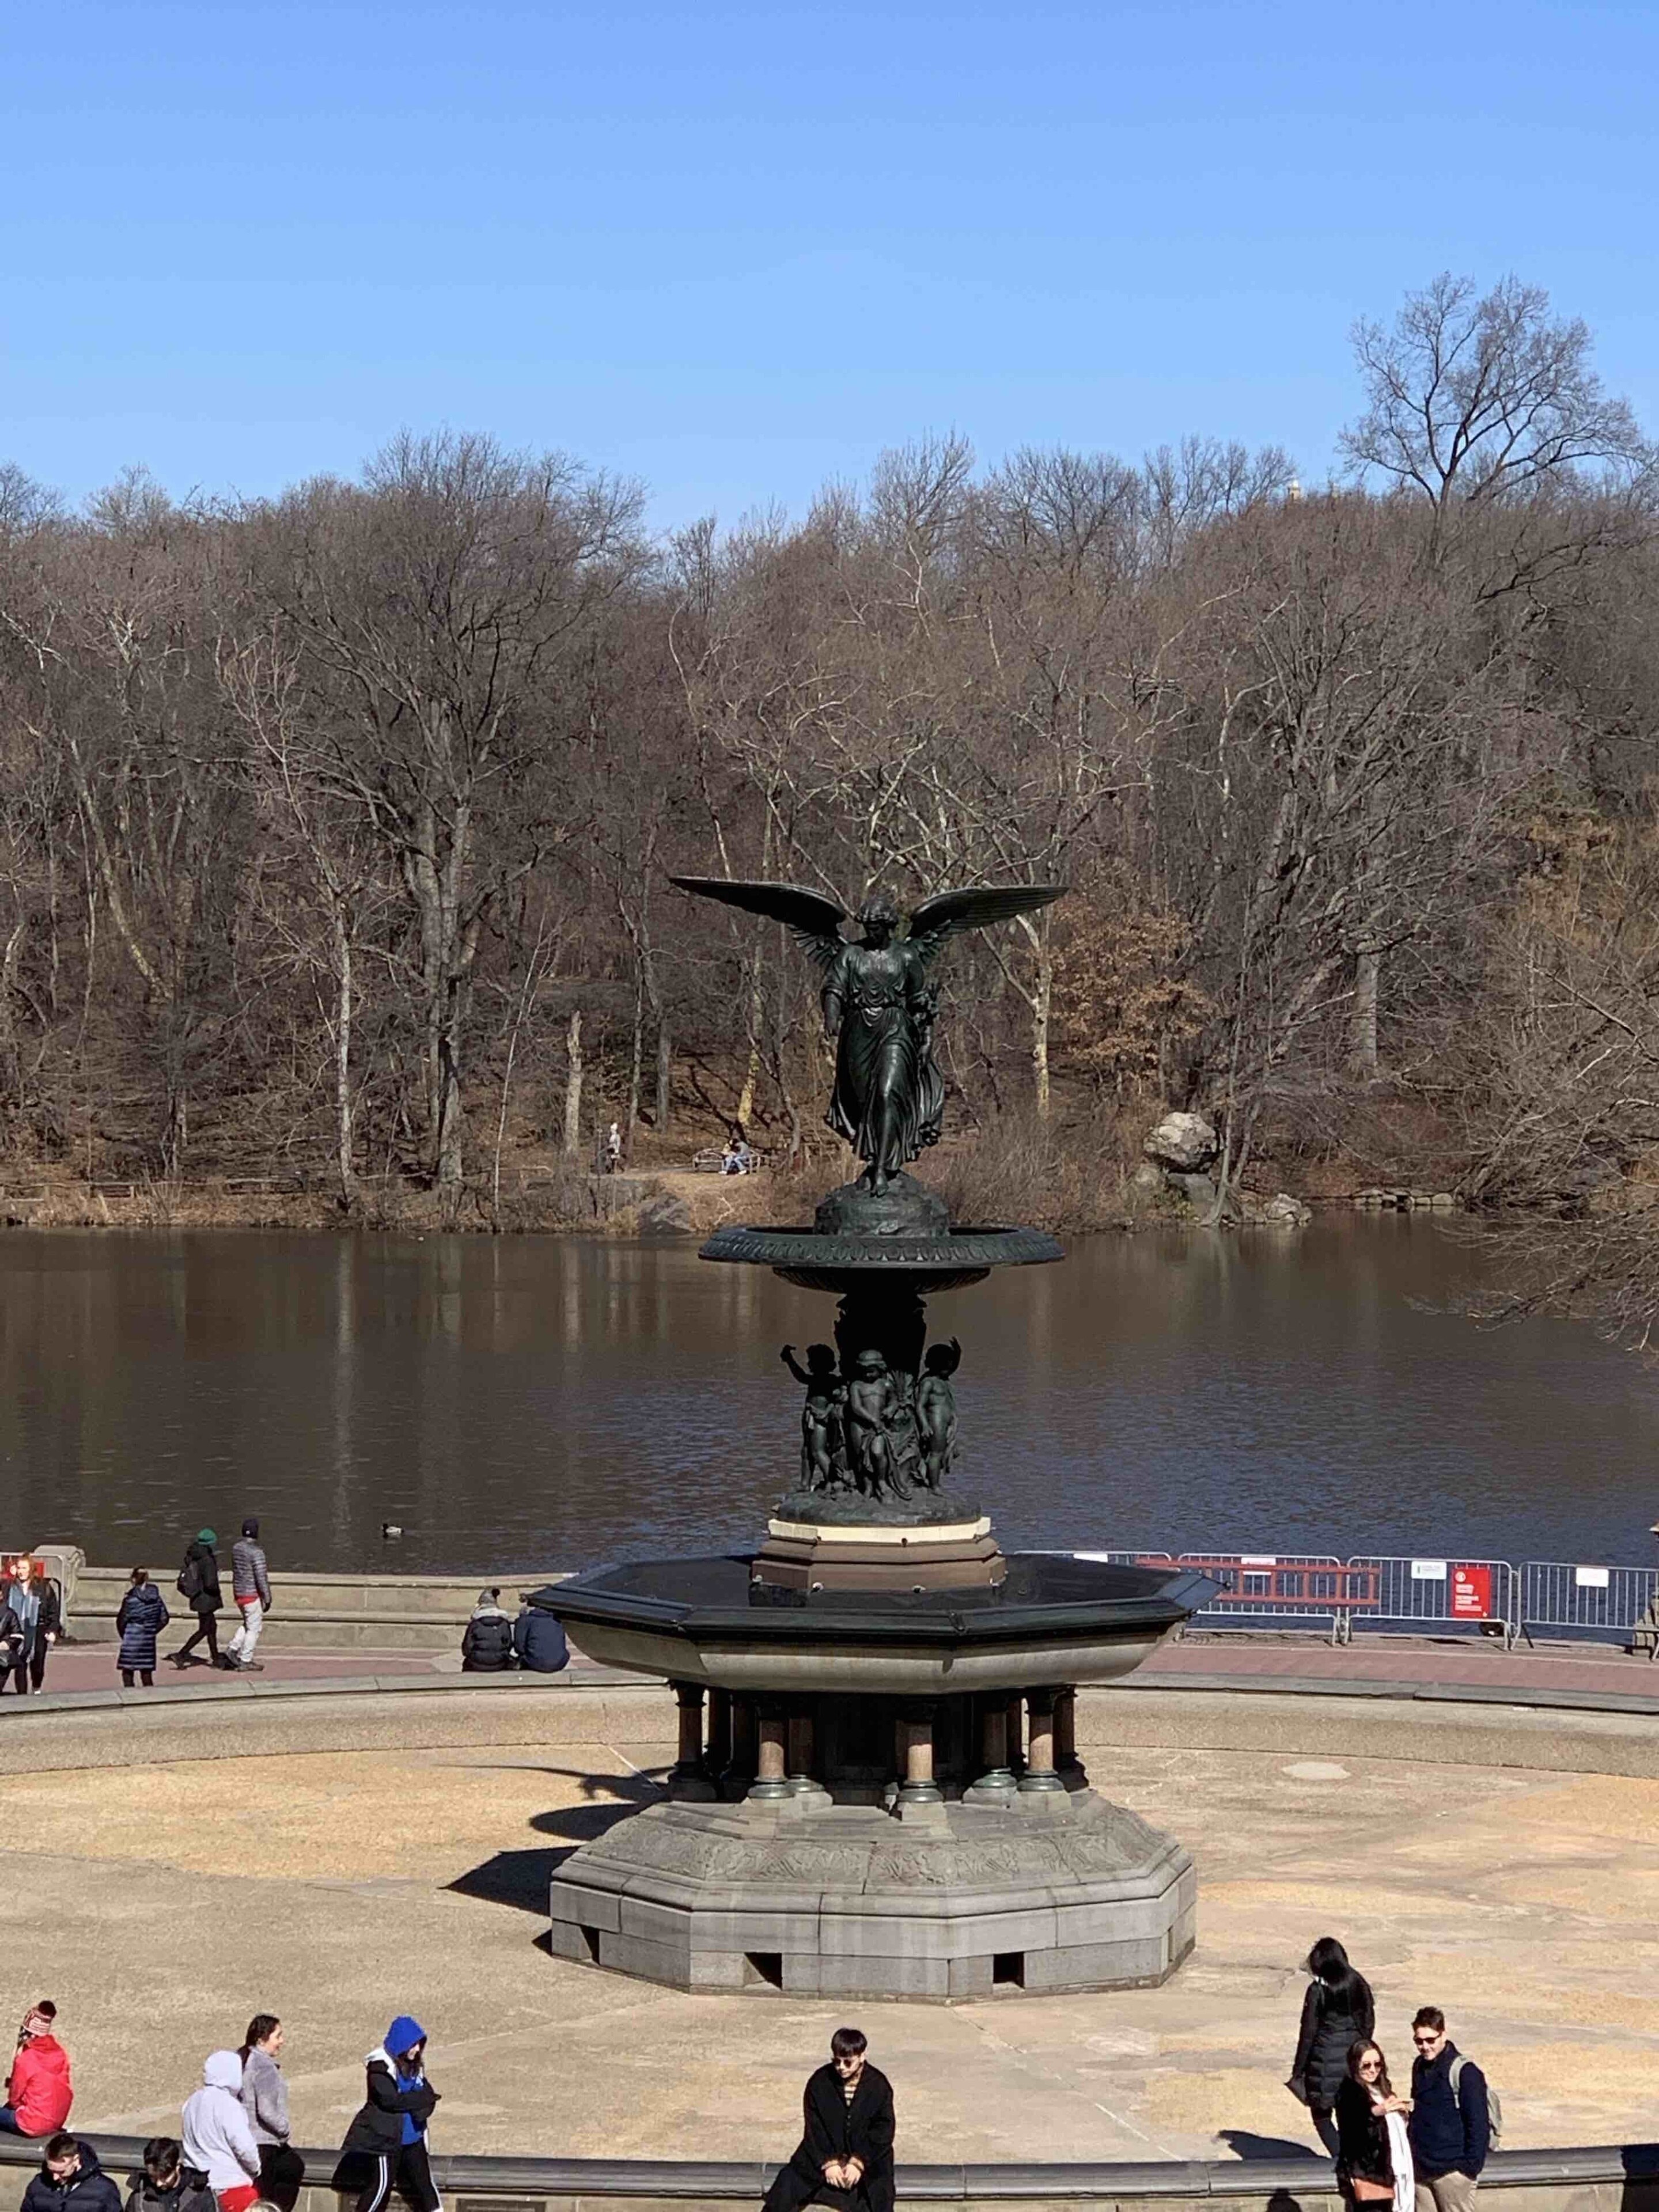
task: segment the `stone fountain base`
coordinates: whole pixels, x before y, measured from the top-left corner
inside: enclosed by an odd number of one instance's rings
[[[874,1805],[831,1804],[820,1788],[769,1802],[671,1802],[647,1809],[574,1854],[552,1879],[550,1947],[554,1954],[687,1990],[847,1998],[981,1999],[1000,1990],[1053,1991],[1150,1986],[1165,1980],[1194,1944],[1197,1882],[1189,1854],[1172,1839],[1085,1786],[1024,1794],[1010,1788],[1002,1803],[948,1802],[902,1808],[896,1816]]]

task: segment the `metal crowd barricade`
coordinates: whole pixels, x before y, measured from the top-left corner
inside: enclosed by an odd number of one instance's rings
[[[1384,1632],[1403,1630],[1408,1632],[1462,1626],[1475,1633],[1499,1632],[1507,1648],[1513,1642],[1517,1621],[1520,1578],[1510,1563],[1498,1560],[1374,1556],[1355,1558],[1348,1563],[1350,1573],[1364,1571],[1376,1577],[1376,1601],[1364,1608],[1355,1608],[1347,1625]]]
[[[1327,1624],[1334,1641],[1342,1640],[1341,1621],[1346,1611],[1370,1589],[1368,1576],[1352,1577],[1345,1564],[1332,1555],[1311,1555],[1171,1553],[1149,1550],[1113,1550],[1079,1554],[1114,1563],[1162,1568],[1193,1568],[1220,1585],[1218,1595],[1199,1608],[1194,1619],[1201,1625],[1273,1627],[1312,1621]]]
[[[1534,1630],[1560,1631],[1582,1639],[1630,1643],[1652,1660],[1659,1644],[1659,1569],[1532,1561],[1522,1565],[1520,1576],[1519,1630],[1530,1645]]]

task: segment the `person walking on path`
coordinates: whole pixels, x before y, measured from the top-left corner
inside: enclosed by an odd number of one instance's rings
[[[204,2063],[203,2085],[185,2100],[183,2109],[182,2142],[184,2166],[204,2177],[221,2212],[247,2212],[260,2199],[260,2157],[241,2100],[243,2066],[240,2052],[226,2049],[211,2054]]]
[[[157,1641],[161,1631],[169,1624],[171,1617],[161,1592],[142,1566],[131,1569],[131,1586],[123,1597],[116,1620],[120,1643],[117,1662],[124,1687],[133,1688],[135,1674],[145,1688],[154,1687],[154,1671],[157,1664]]]
[[[275,2015],[256,2014],[248,2024],[242,2049],[241,2100],[259,2151],[261,2191],[266,2200],[290,2212],[303,2178],[303,2162],[291,2148],[288,2088],[278,2063],[286,2036],[281,2021]]]
[[[1478,2180],[1492,2146],[1492,2125],[1487,2083],[1480,2067],[1462,2056],[1446,2034],[1444,2014],[1438,2007],[1424,2006],[1416,2014],[1412,2030],[1416,2053],[1413,2069],[1410,2142],[1418,2182],[1431,2200],[1436,2212],[1471,2212]]]
[[[6,2085],[4,2103],[0,2107],[0,2131],[30,2137],[49,2137],[63,2129],[74,2103],[70,2057],[54,2034],[57,2008],[52,2000],[41,2000],[26,2014],[19,2031],[13,2063]]]
[[[366,2099],[347,2131],[332,2186],[342,2192],[356,2191],[355,2212],[384,2212],[393,2186],[416,2212],[441,2212],[441,2202],[432,2179],[427,2142],[428,2122],[439,2097],[425,2076],[426,2031],[410,2016],[400,2015],[392,2022],[382,2045],[366,2057]]]
[[[181,1668],[191,1663],[191,1655],[198,1643],[206,1641],[209,1660],[193,1663],[219,1664],[216,1617],[222,1602],[218,1563],[214,1547],[217,1539],[212,1528],[204,1528],[187,1547],[176,1585],[198,1620],[198,1628],[172,1656],[173,1664]]]
[[[1413,2212],[1415,2195],[1413,2166],[1407,2123],[1413,2104],[1393,2091],[1382,2051],[1373,2040],[1358,2040],[1351,2047],[1347,2075],[1338,2088],[1334,2112],[1338,2136],[1337,2174],[1346,2201],[1357,2212],[1365,2206],[1392,2206],[1394,2212]]]
[[[271,1609],[272,1601],[264,1550],[259,1541],[259,1521],[252,1516],[242,1522],[240,1536],[233,1547],[233,1596],[241,1617],[222,1664],[244,1671],[264,1671],[254,1658],[265,1614]]]
[[[1333,2114],[1338,2090],[1348,2074],[1348,2053],[1357,2041],[1370,2039],[1375,2029],[1375,2006],[1369,1984],[1350,1964],[1345,1948],[1336,1938],[1326,1936],[1315,1943],[1305,1963],[1311,1979],[1304,1996],[1297,2044],[1287,2087],[1307,2108],[1322,2144],[1334,2157],[1337,2152],[1337,2134]]]
[[[841,2212],[893,2212],[895,2117],[891,2083],[866,2060],[867,2038],[857,2028],[842,2027],[831,2036],[830,2061],[810,2075],[804,2092],[804,2136],[789,2161],[775,2178],[765,2199],[764,2212],[798,2212],[811,2203],[839,2208]]]
[[[568,1642],[562,1626],[554,1615],[525,1602],[514,1625],[512,1642],[520,1666],[526,1671],[556,1673],[568,1667],[569,1656]]]
[[[58,2132],[46,2142],[40,2172],[31,2179],[22,2196],[19,2212],[121,2212],[121,2197],[115,2181],[103,2172],[93,2146],[66,2132]]]
[[[0,1588],[0,1601],[9,1617],[3,1624],[4,1639],[12,1649],[11,1680],[18,1695],[42,1689],[48,1651],[62,1630],[62,1601],[58,1583],[41,1578],[37,1561],[25,1554],[14,1560],[12,1574]]]
[[[514,1624],[500,1604],[499,1587],[483,1590],[462,1637],[462,1671],[509,1671],[515,1664]]]
[[[204,2183],[193,2181],[184,2172],[182,2146],[177,2139],[160,2136],[146,2142],[142,2156],[142,2171],[134,2178],[126,2201],[125,2212],[215,2212],[214,2198]]]

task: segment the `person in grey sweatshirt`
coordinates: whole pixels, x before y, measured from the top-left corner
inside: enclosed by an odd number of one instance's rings
[[[257,2014],[249,2021],[242,2050],[241,2102],[260,2154],[262,2197],[288,2210],[295,2202],[303,2174],[303,2162],[291,2147],[288,2087],[278,2063],[286,2036],[281,2021],[276,2015]]]
[[[233,1547],[233,1593],[241,1622],[230,1641],[222,1664],[235,1671],[263,1671],[253,1656],[261,1632],[264,1619],[273,1605],[264,1551],[259,1541],[259,1521],[252,1516],[244,1520],[240,1536]]]

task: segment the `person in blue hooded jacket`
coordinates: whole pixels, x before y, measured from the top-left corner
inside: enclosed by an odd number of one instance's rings
[[[415,2212],[441,2212],[441,2199],[431,2174],[427,2141],[427,2124],[439,2097],[424,2075],[426,2032],[411,2016],[400,2015],[392,2021],[380,2046],[366,2055],[366,2099],[347,2131],[333,2185],[337,2190],[356,2192],[354,2212],[383,2212],[394,2186]]]

